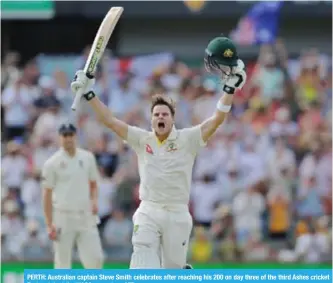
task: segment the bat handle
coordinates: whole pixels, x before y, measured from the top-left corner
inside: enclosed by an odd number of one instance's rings
[[[71,107],[72,111],[76,111],[77,107],[78,108],[81,98],[83,94],[82,89],[78,91],[75,96],[74,99],[73,103]]]

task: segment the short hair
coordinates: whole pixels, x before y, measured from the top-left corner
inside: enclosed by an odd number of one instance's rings
[[[169,97],[165,95],[159,94],[157,94],[152,97],[151,109],[151,113],[153,113],[154,107],[158,105],[164,105],[168,107],[169,108],[172,115],[174,118],[175,112],[175,104],[173,100]]]

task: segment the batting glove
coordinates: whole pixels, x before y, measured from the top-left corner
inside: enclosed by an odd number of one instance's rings
[[[80,70],[76,72],[75,77],[72,83],[71,84],[71,88],[72,92],[76,95],[79,93],[82,93],[82,96],[86,98],[88,100],[92,99],[95,95],[93,91],[92,92],[92,88],[95,82],[95,80],[96,79],[87,77],[87,76],[83,70]]]
[[[228,79],[223,88],[223,91],[228,94],[234,94],[235,90],[237,89],[241,89],[244,85],[246,81],[247,77],[247,76],[244,69],[245,69],[245,66],[242,60],[239,59],[238,61],[238,65],[235,70],[233,75]]]

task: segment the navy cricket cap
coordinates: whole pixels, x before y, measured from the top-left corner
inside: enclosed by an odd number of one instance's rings
[[[60,126],[58,131],[60,135],[69,134],[75,134],[76,132],[76,128],[73,124],[69,123],[70,124],[63,124]]]

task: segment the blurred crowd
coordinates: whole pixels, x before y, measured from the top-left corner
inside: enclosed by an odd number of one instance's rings
[[[244,88],[235,95],[232,111],[225,123],[198,156],[194,167],[190,209],[194,219],[194,226],[189,253],[190,260],[198,262],[243,260],[256,261],[293,261],[318,262],[331,260],[332,212],[332,75],[331,57],[326,62],[322,60],[319,51],[314,49],[302,51],[297,59],[299,68],[291,68],[287,52],[282,41],[278,41],[274,46],[262,46],[257,60],[245,62],[247,66],[248,80]],[[94,152],[100,169],[99,200],[100,231],[106,256],[108,260],[128,261],[131,253],[132,214],[138,205],[138,173],[135,153],[109,131],[99,124],[87,106],[82,102],[79,113],[73,113],[70,108],[73,97],[69,90],[70,78],[61,70],[55,70],[52,76],[41,74],[37,63],[34,59],[21,66],[19,54],[9,51],[2,62],[1,90],[2,126],[2,188],[1,232],[2,260],[47,260],[52,258],[52,246],[46,235],[41,202],[40,171],[45,161],[58,149],[57,130],[59,124],[65,121],[75,122],[79,129],[78,138],[80,146]],[[150,97],[156,93],[165,93],[176,101],[176,127],[181,128],[197,124],[212,114],[221,95],[222,87],[218,79],[209,75],[203,68],[190,68],[180,61],[176,60],[170,64],[159,66],[150,76],[143,78],[129,72],[122,72],[112,75],[101,65],[96,75],[96,91],[116,116],[133,125],[150,129]],[[83,66],[87,54],[85,52],[75,64],[79,67]]]

